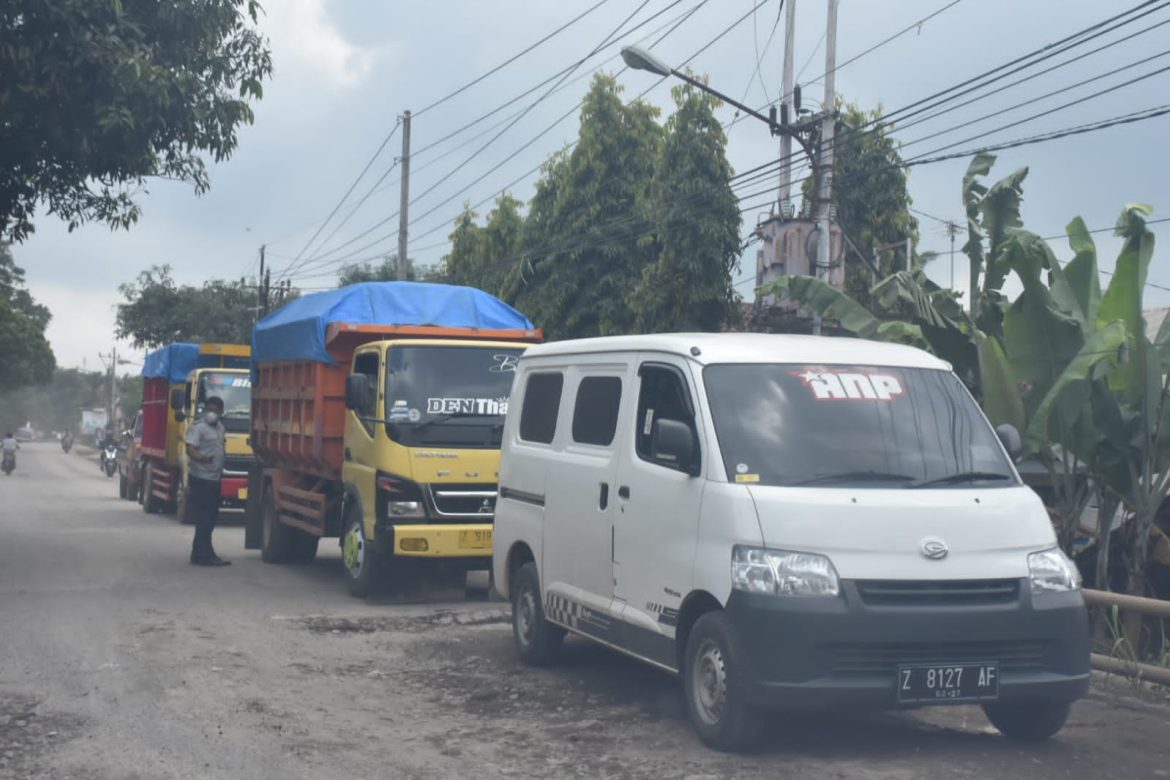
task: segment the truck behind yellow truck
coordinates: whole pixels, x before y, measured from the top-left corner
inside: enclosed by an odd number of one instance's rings
[[[187,427],[202,414],[203,404],[208,397],[220,396],[225,404],[223,423],[227,433],[225,470],[221,484],[221,497],[225,506],[242,507],[247,497],[247,475],[253,460],[248,438],[251,401],[250,348],[246,345],[209,343],[205,344],[174,343],[148,354],[144,364],[144,400],[142,410],[140,500],[146,513],[176,512],[181,522],[186,522],[186,458],[184,442]]]
[[[251,439],[258,459],[249,481],[245,548],[260,549],[264,562],[312,562],[321,537],[339,538],[351,594],[362,597],[376,589],[387,575],[410,561],[429,560],[434,568],[456,573],[489,568],[501,436],[516,360],[526,345],[540,341],[541,333],[519,312],[483,291],[457,286],[404,282],[364,283],[297,299],[258,324],[253,335],[254,388]]]

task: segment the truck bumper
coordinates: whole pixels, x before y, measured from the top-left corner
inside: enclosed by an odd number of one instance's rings
[[[1086,695],[1089,681],[1089,639],[1086,609],[1080,592],[1050,594],[1038,605],[1024,586],[1017,602],[1003,605],[872,607],[862,603],[852,582],[844,581],[843,597],[829,599],[778,597],[734,592],[725,610],[738,635],[745,675],[741,677],[744,694],[757,708],[772,710],[851,707],[882,709],[923,704],[899,704],[896,682],[900,665],[985,662],[998,664],[999,683],[996,698],[1000,702],[1071,701]]]
[[[248,486],[247,476],[223,476],[220,481],[221,502],[225,505],[242,507],[247,500]]]
[[[420,558],[481,559],[485,562],[490,561],[491,554],[492,524],[471,524],[455,524],[433,525],[429,524],[389,526],[379,530],[387,534],[392,542],[390,553],[396,556]]]

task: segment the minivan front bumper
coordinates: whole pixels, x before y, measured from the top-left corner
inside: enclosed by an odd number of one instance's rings
[[[754,706],[773,710],[841,707],[894,708],[899,706],[896,694],[898,667],[905,664],[997,663],[999,670],[998,701],[1072,701],[1086,694],[1089,681],[1089,640],[1087,612],[1080,592],[1048,594],[1034,604],[1026,580],[1020,582],[1018,597],[1011,603],[970,605],[964,604],[867,605],[854,582],[842,581],[842,596],[835,598],[780,597],[734,591],[725,610],[736,631],[740,670],[736,677],[746,699]]]

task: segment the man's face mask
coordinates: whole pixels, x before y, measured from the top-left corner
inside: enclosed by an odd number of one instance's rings
[[[203,419],[209,424],[214,425],[219,421],[220,415],[217,411],[211,410],[206,410],[203,415]]]

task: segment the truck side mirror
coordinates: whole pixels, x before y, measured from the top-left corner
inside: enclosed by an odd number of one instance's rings
[[[679,421],[667,419],[654,420],[651,436],[651,457],[666,464],[676,466],[679,470],[692,476],[697,476],[699,466],[694,432],[689,425]]]
[[[1022,453],[1023,448],[1021,435],[1014,425],[1007,422],[996,427],[995,431],[1005,449],[1013,461],[1018,461]]]
[[[348,410],[361,411],[365,409],[367,400],[369,396],[369,379],[365,374],[352,373],[347,376],[345,392],[345,403]]]
[[[169,402],[171,409],[177,411],[184,409],[185,405],[185,391],[181,388],[176,388],[171,391]]]

